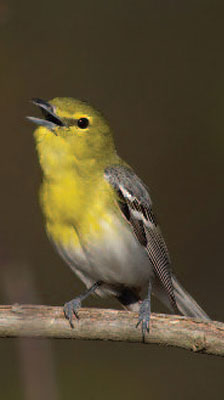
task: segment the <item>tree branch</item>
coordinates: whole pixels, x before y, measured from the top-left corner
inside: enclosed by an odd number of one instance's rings
[[[172,346],[207,354],[211,354],[219,356],[224,356],[224,324],[219,322],[206,322],[184,317],[161,314],[152,314],[150,325],[150,333],[142,337],[142,333],[140,328],[135,329],[138,319],[137,314],[131,312],[107,309],[96,309],[92,308],[81,309],[79,313],[79,320],[74,319],[74,328],[72,329],[67,321],[64,317],[62,307],[41,306],[29,305],[15,305],[9,306],[0,306],[0,337],[8,337],[12,338],[19,337],[54,338],[69,338],[87,340],[94,340],[115,341],[139,343],[153,343],[168,346]]]

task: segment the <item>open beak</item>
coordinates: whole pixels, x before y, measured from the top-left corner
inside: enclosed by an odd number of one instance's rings
[[[40,109],[45,119],[42,119],[28,116],[27,119],[28,119],[38,125],[40,125],[52,130],[58,126],[64,126],[64,124],[61,120],[55,113],[55,108],[49,103],[45,101],[38,98],[34,98],[33,100],[32,98],[32,103],[38,106]]]

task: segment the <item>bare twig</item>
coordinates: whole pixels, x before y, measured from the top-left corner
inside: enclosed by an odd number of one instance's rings
[[[21,339],[16,340],[16,346],[18,358],[19,368],[18,368],[21,381],[21,387],[23,391],[23,396],[24,400],[37,400],[41,399],[56,400],[58,399],[58,391],[57,386],[58,384],[55,372],[54,353],[52,347],[52,343],[50,339],[34,341],[32,338],[25,340]],[[8,263],[7,268],[6,268],[6,260],[4,260],[4,267],[1,276],[1,282],[2,290],[5,295],[6,301],[13,302],[15,298],[21,303],[27,300],[32,303],[41,303],[40,298],[40,292],[36,289],[35,282],[35,278],[33,274],[33,270],[24,264],[17,265],[17,269],[13,264]]]
[[[15,305],[11,306],[0,306],[0,337],[69,338],[87,340],[96,340],[129,342],[142,343],[143,339],[141,329],[136,329],[137,318],[137,314],[125,311],[121,311],[108,309],[81,309],[79,315],[79,320],[74,320],[74,329],[70,327],[68,322],[64,317],[62,307],[39,306],[29,305]],[[150,333],[145,336],[144,343],[154,343],[168,346],[172,346],[207,354],[211,354],[219,356],[224,356],[224,324],[219,322],[206,322],[184,317],[159,314],[152,314],[150,325]]]

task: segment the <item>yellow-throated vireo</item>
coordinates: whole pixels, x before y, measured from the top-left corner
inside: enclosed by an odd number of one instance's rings
[[[39,126],[34,132],[38,155],[43,174],[43,181],[40,193],[41,204],[45,218],[47,234],[62,257],[87,287],[86,292],[65,304],[64,309],[65,315],[73,327],[73,313],[77,316],[82,301],[93,292],[101,296],[110,294],[115,296],[126,309],[139,311],[139,322],[142,326],[143,333],[149,330],[152,293],[160,299],[172,312],[202,319],[210,319],[190,295],[182,287],[173,273],[167,248],[152,209],[152,204],[147,188],[130,167],[118,155],[115,148],[111,127],[101,113],[88,104],[72,98],[56,98],[49,102],[33,98],[33,103],[39,107],[45,119],[27,117]],[[147,297],[142,301],[141,292],[147,286]]]

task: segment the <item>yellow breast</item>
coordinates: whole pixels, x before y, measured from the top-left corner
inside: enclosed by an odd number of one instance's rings
[[[44,173],[43,182],[40,193],[41,204],[46,220],[47,231],[52,240],[57,243],[68,244],[72,241],[73,244],[78,244],[80,237],[84,242],[93,240],[103,234],[102,221],[113,224],[113,212],[118,212],[118,208],[115,204],[115,195],[113,189],[104,178],[104,170],[108,162],[111,164],[116,163],[118,157],[115,152],[110,151],[108,156],[105,148],[101,156],[95,154],[100,150],[92,145],[87,146],[85,139],[88,136],[77,136],[62,130],[56,135],[49,131],[43,128],[39,128],[35,133],[36,140],[40,163]]]
[[[71,243],[78,245],[80,237],[83,242],[91,241],[100,237],[103,233],[103,224],[106,222],[113,226],[113,213],[118,212],[115,203],[113,190],[102,176],[89,177],[88,179],[84,179],[78,175],[75,171],[71,171],[58,181],[44,180],[41,190],[41,202],[44,214],[46,218],[47,231],[49,235],[54,241],[65,245]]]

